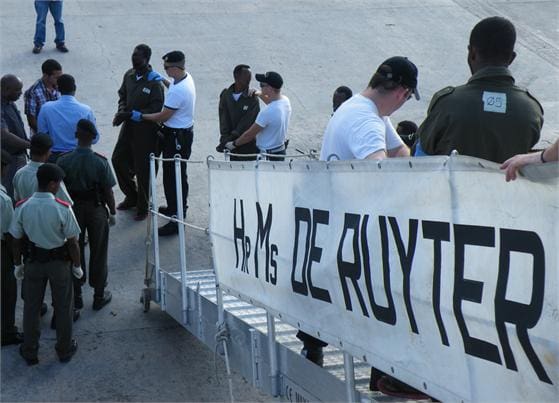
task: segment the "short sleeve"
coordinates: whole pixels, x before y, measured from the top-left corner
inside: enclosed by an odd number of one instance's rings
[[[73,212],[72,208],[66,208],[66,213],[64,217],[64,221],[62,227],[63,234],[67,239],[79,236],[80,232],[81,232],[76,218]]]
[[[37,117],[37,102],[35,98],[33,93],[29,92],[25,94],[24,113],[27,115],[29,115]]]
[[[352,153],[357,159],[366,159],[369,155],[379,151],[386,151],[385,132],[386,130],[385,123],[379,118],[360,123],[353,133],[349,146]]]
[[[19,239],[23,238],[24,234],[23,224],[22,221],[21,216],[22,212],[22,208],[16,208],[14,213],[14,217],[11,224],[9,231],[9,232],[15,239]]]
[[[386,150],[392,150],[400,147],[404,144],[403,141],[393,126],[390,119],[388,117],[384,117],[384,121],[386,129],[385,133],[386,143]]]
[[[1,197],[1,230],[2,234],[6,233],[10,230],[10,226],[13,220],[14,212],[11,200],[6,197]]]
[[[169,90],[165,99],[164,106],[164,107],[168,109],[177,110],[179,109],[181,105],[183,100],[180,95],[179,91],[177,91],[175,86],[173,85]]]
[[[256,124],[263,128],[268,126],[270,121],[269,116],[269,112],[270,108],[268,107],[264,107],[258,114],[255,121]]]

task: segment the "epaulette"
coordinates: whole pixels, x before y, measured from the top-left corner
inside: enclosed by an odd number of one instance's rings
[[[448,86],[440,90],[434,94],[432,98],[428,109],[428,113],[429,113],[438,101],[442,98],[453,93],[455,89],[456,88],[452,86]]]
[[[100,157],[105,160],[108,160],[106,159],[108,158],[103,155],[97,152],[94,152],[94,154]]]
[[[71,204],[59,198],[55,198],[56,202],[58,202],[58,203],[63,205],[68,208],[72,207],[71,206]]]
[[[16,207],[18,207],[24,203],[28,200],[29,200],[29,197],[22,199],[17,202],[16,203]]]

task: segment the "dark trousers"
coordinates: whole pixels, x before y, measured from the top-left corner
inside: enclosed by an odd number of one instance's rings
[[[69,261],[53,260],[45,263],[29,262],[25,263],[25,294],[23,323],[24,337],[22,352],[26,358],[36,358],[39,346],[40,330],[40,312],[47,282],[50,283],[56,321],[56,328],[57,342],[55,347],[59,356],[66,356],[70,351],[72,336],[73,299],[73,290],[71,278],[71,265]]]
[[[173,158],[176,154],[180,155],[182,159],[190,159],[191,151],[193,140],[193,128],[185,129],[172,129],[164,126],[160,131],[163,135],[162,148],[163,158]],[[169,211],[169,215],[174,215],[178,213],[176,186],[175,161],[163,162],[163,179],[164,191]],[[180,170],[182,185],[182,194],[183,210],[186,211],[187,205],[187,199],[189,188],[187,174],[187,163],[181,161]]]
[[[7,241],[2,239],[1,244],[1,263],[0,267],[1,273],[1,339],[4,340],[13,337],[18,330],[15,324],[15,311],[17,299],[17,283],[13,274],[14,268],[12,258],[12,254]]]
[[[149,185],[150,181],[149,166],[149,155],[156,152],[157,140],[157,126],[148,122],[141,122],[139,123],[127,121],[123,125],[116,145],[112,157],[112,162],[119,186],[126,198],[136,203],[138,213],[141,214],[147,213],[149,204]],[[137,185],[134,181],[134,174],[136,177]]]
[[[305,348],[309,348],[314,349],[325,347],[329,344],[325,342],[312,336],[302,331],[298,331],[296,335],[296,337],[304,343]]]
[[[104,205],[96,205],[97,203],[93,201],[88,201],[76,200],[73,208],[75,215],[81,230],[79,241],[82,268],[84,271],[84,275],[81,280],[72,277],[74,285],[74,291],[75,297],[81,296],[82,292],[81,287],[85,282],[87,277],[86,268],[88,268],[89,274],[89,284],[95,291],[95,296],[103,296],[104,290],[107,284],[108,270],[108,252],[109,236],[108,213]],[[86,266],[84,248],[85,250],[85,235],[87,231],[89,242],[89,264]]]

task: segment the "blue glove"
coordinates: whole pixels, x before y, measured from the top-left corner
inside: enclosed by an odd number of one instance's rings
[[[136,122],[140,122],[142,119],[142,113],[138,111],[134,110],[131,113],[131,117],[130,119]]]
[[[165,78],[156,71],[153,70],[148,73],[147,78],[148,81],[161,81]]]

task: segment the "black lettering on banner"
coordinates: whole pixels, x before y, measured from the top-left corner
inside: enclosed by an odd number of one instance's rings
[[[412,264],[417,242],[418,219],[409,219],[409,230],[407,252],[403,243],[397,221],[395,217],[388,217],[389,222],[393,233],[397,248],[403,275],[403,296],[407,314],[412,332],[419,334],[411,302],[410,281]]]
[[[358,285],[358,281],[361,276],[361,261],[359,247],[359,234],[360,214],[345,213],[344,226],[337,253],[337,266],[345,302],[346,310],[352,311],[352,304],[347,281],[348,278],[353,286],[364,316],[369,317],[362,294]],[[353,256],[353,261],[345,261],[343,257],[343,248],[348,230],[353,230],[352,244]]]
[[[433,308],[436,321],[439,330],[441,341],[444,345],[449,346],[448,336],[442,318],[440,307],[441,275],[441,241],[450,242],[450,225],[446,222],[422,221],[423,238],[434,240],[433,259],[434,263],[433,272],[433,285],[432,292]]]
[[[309,289],[313,298],[331,303],[331,299],[328,290],[314,286],[312,282],[311,269],[313,262],[319,263],[322,255],[322,248],[316,246],[316,233],[318,224],[329,225],[329,211],[316,209],[313,209],[313,217],[311,243],[309,254],[307,271],[306,271]]]
[[[388,305],[387,307],[382,306],[377,304],[375,300],[372,284],[370,259],[367,235],[367,228],[369,215],[365,215],[361,227],[361,247],[363,255],[363,261],[366,286],[369,299],[375,318],[390,325],[395,325],[397,320],[395,308],[391,291],[388,241],[386,217],[382,216],[378,217],[381,240],[384,288]]]
[[[527,330],[533,328],[538,322],[542,314],[545,286],[545,257],[544,248],[541,240],[537,234],[533,232],[508,229],[500,229],[500,242],[499,273],[497,283],[495,301],[495,316],[498,335],[502,346],[506,368],[517,371],[517,367],[508,337],[505,323],[515,324],[518,339],[523,349],[539,379],[545,383],[553,384],[532,347]],[[506,292],[510,269],[510,252],[517,252],[533,255],[531,302],[528,305],[506,299]]]
[[[463,300],[469,301],[477,303],[481,303],[482,299],[483,283],[478,281],[464,278],[465,245],[472,245],[490,247],[495,247],[495,228],[489,227],[454,224],[455,260],[455,267],[453,305],[455,317],[464,342],[465,352],[470,355],[500,364],[502,363],[499,354],[498,347],[493,344],[483,340],[470,336],[466,324],[463,314],[461,305]]]
[[[237,224],[237,199],[234,199],[234,221],[233,236],[234,240],[236,256],[236,260],[235,267],[238,268],[240,267],[243,272],[249,273],[248,268],[248,258],[250,254],[250,240],[248,236],[245,236],[245,226],[244,213],[243,200],[241,199],[239,200],[240,220],[240,225]],[[241,248],[242,256],[241,264],[239,267],[239,255],[238,240],[241,244]]]
[[[308,252],[309,250],[311,230],[311,217],[310,210],[306,208],[295,207],[295,229],[293,263],[291,279],[292,288],[294,292],[304,295],[308,295],[307,278],[306,272]],[[305,222],[307,227],[304,257],[302,268],[301,281],[296,280],[295,277],[297,266],[297,259],[299,244],[300,222]]]
[[[265,223],[264,223],[262,211],[259,202],[256,202],[257,219],[258,221],[254,255],[255,275],[258,279],[259,275],[258,248],[262,249],[263,245],[265,247],[266,256],[265,269],[266,282],[270,282],[270,250],[271,252],[269,237],[272,224],[272,219],[273,211],[272,204],[268,205]],[[277,253],[277,245],[272,245],[276,250]]]
[[[270,279],[270,283],[274,285],[276,285],[277,281],[277,263],[274,257],[278,255],[278,248],[276,244],[272,244],[271,246],[270,265],[273,269],[273,271],[269,273]],[[267,278],[268,276],[268,271],[266,274]]]

